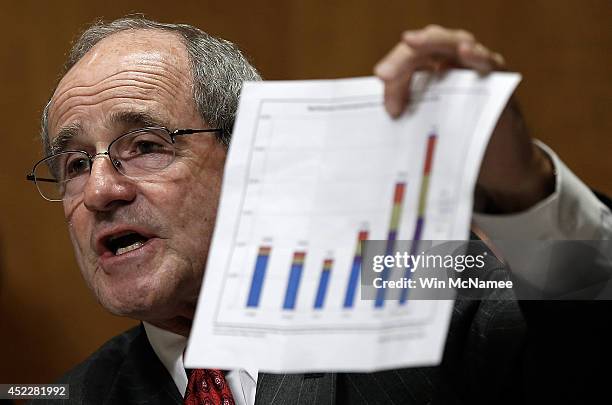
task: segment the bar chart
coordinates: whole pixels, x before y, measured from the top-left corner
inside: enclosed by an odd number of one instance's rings
[[[227,273],[224,302],[219,309],[218,316],[252,326],[261,313],[268,313],[266,319],[258,322],[258,328],[269,323],[281,329],[288,319],[300,319],[305,325],[321,321],[316,317],[324,313],[330,324],[341,319],[347,327],[378,322],[368,318],[373,311],[389,316],[389,324],[394,324],[394,318],[414,313],[412,321],[427,319],[431,312],[418,309],[421,305],[404,305],[409,301],[407,292],[391,297],[385,289],[378,289],[374,300],[361,300],[360,275],[363,260],[362,243],[369,239],[386,240],[386,254],[393,253],[398,238],[414,240],[413,250],[425,233],[430,191],[436,175],[435,160],[437,143],[444,129],[436,123],[412,125],[407,134],[400,133],[383,141],[364,136],[368,131],[375,132],[360,109],[347,108],[342,114],[352,117],[349,121],[332,129],[334,136],[329,136],[317,123],[303,117],[303,111],[312,108],[307,101],[283,106],[283,115],[289,111],[296,116],[290,120],[275,118],[279,104],[270,102],[262,106],[256,128],[257,136],[252,150],[248,186],[242,202],[242,210]],[[451,203],[456,190],[438,189],[438,211]],[[411,145],[395,162],[390,162],[388,158],[405,140]],[[285,165],[287,158],[302,162],[299,166]],[[435,104],[424,99],[421,108],[433,108]],[[385,268],[380,276],[386,281],[390,269]],[[329,173],[325,178],[318,175],[322,168]],[[378,105],[365,103],[367,109],[377,109]],[[294,145],[290,147],[283,143],[290,137]],[[310,237],[314,233],[321,235],[317,240]],[[360,137],[355,136],[355,128],[359,128]]]
[[[384,290],[370,284],[371,273],[360,274],[371,252],[363,241],[377,241],[381,252],[392,253],[400,243],[414,252],[419,249],[419,241],[465,239],[469,234],[473,188],[488,135],[507,98],[493,99],[486,84],[478,75],[459,73],[440,80],[415,79],[410,108],[399,119],[391,119],[385,111],[381,83],[374,79],[246,84],[224,173],[223,190],[190,343],[198,342],[193,352],[201,360],[193,365],[228,368],[251,366],[268,371],[368,370],[395,365],[424,365],[439,362],[452,309],[452,301],[420,299],[419,291]],[[405,271],[383,267],[377,275],[392,282]],[[517,82],[505,76],[496,82],[508,92]]]
[[[420,190],[417,196],[417,216],[412,239],[412,255],[416,250],[424,228],[428,186],[431,174],[435,147],[437,136],[432,133],[426,138],[427,142],[423,164],[422,176],[417,180],[420,185]],[[368,229],[360,229],[356,238],[353,259],[350,266],[342,308],[347,309],[353,308],[358,291],[362,259],[362,242],[368,239]],[[386,243],[386,253],[390,255],[394,252],[404,205],[407,185],[405,181],[399,181],[394,184]],[[286,288],[282,305],[283,310],[295,310],[296,303],[307,254],[305,251],[297,251],[293,253],[291,262],[288,267]],[[270,246],[260,246],[254,263],[252,276],[246,306],[250,308],[257,308],[265,279],[266,269],[272,249]],[[324,308],[326,295],[330,281],[333,264],[333,258],[324,258],[314,301],[313,308],[319,310]],[[375,308],[382,308],[387,300],[385,296],[386,290],[380,289],[374,302]],[[408,299],[408,290],[403,290],[399,302],[404,305]],[[385,269],[382,273],[382,280],[386,279],[389,269]],[[408,278],[411,273],[406,274]]]
[[[427,197],[432,170],[437,134],[431,133],[426,139],[426,146],[421,177],[415,182],[420,185],[417,200],[417,215],[412,238],[411,254],[415,254],[424,229],[427,203]],[[386,240],[386,254],[393,254],[398,234],[405,199],[407,183],[403,181],[399,181],[394,184],[388,230]],[[358,232],[356,240],[354,257],[351,264],[345,292],[345,297],[342,305],[345,310],[353,307],[357,295],[362,261],[361,251],[362,247],[362,242],[368,240],[368,232],[365,228]],[[286,310],[293,310],[295,307],[306,256],[306,251],[294,252],[289,268],[286,288],[282,308]],[[260,246],[255,261],[247,302],[247,307],[255,309],[258,305],[266,273],[266,269],[271,251],[271,246]],[[326,293],[330,282],[333,259],[325,258],[323,263],[313,308],[321,310],[324,306]],[[382,308],[386,302],[386,289],[380,289],[374,302],[375,308]],[[408,289],[401,291],[399,303],[404,305],[408,300]],[[386,280],[389,269],[385,268],[382,273],[382,279]],[[412,273],[407,268],[406,277],[410,277]]]

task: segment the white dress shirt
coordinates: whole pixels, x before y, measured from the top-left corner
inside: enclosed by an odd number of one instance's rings
[[[556,172],[556,185],[553,194],[526,211],[510,215],[489,215],[474,213],[473,220],[491,239],[554,239],[558,240],[571,239],[612,239],[612,214],[608,208],[598,200],[588,187],[577,178],[545,144],[535,141],[551,158]],[[143,322],[149,340],[153,349],[173,379],[180,393],[184,396],[187,385],[187,378],[182,357],[188,340],[184,337]],[[254,405],[258,370],[232,370],[224,374],[237,405]],[[505,255],[505,259],[512,266],[513,258]]]

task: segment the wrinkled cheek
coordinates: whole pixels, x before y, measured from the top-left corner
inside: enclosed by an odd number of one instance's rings
[[[93,271],[96,263],[92,261],[92,256],[87,254],[86,245],[86,241],[84,241],[84,232],[79,232],[72,222],[68,222],[68,226],[69,234],[75,256],[75,258],[83,276],[88,284],[90,284]]]
[[[80,196],[73,199],[66,201],[62,201],[64,211],[64,215],[67,222],[71,223],[73,217],[77,211],[78,207],[82,206],[82,202],[83,200],[82,196]]]
[[[186,256],[192,263],[193,269],[198,272],[203,272],[214,227],[217,208],[218,191],[208,188],[204,189],[200,189],[186,197],[179,217],[180,225],[180,237],[183,241],[185,247],[187,248],[185,252]]]

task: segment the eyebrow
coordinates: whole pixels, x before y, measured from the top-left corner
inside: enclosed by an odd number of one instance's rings
[[[65,150],[73,139],[79,135],[83,132],[82,127],[79,123],[75,123],[61,128],[58,134],[50,143],[50,149],[51,155]]]
[[[118,111],[110,114],[108,120],[111,125],[119,125],[135,127],[164,127],[162,120],[147,112],[135,111]],[[59,130],[58,134],[50,143],[50,151],[52,155],[66,150],[72,141],[83,133],[83,126],[79,123],[75,123],[63,127]]]

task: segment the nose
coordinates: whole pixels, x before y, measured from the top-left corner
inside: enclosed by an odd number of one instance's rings
[[[134,200],[136,193],[136,186],[133,181],[118,172],[112,164],[107,155],[97,155],[93,160],[90,175],[83,189],[83,202],[87,209],[91,211],[108,211],[113,209],[119,205],[127,204]]]

